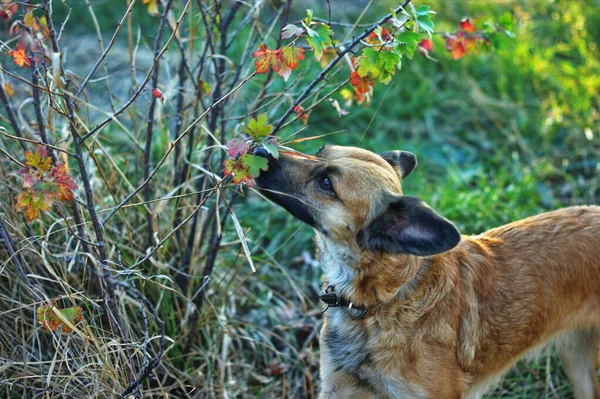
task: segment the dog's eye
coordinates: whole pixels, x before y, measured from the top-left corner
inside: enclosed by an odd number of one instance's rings
[[[319,184],[321,188],[327,191],[333,191],[333,186],[329,177],[325,176],[321,176],[318,180]]]

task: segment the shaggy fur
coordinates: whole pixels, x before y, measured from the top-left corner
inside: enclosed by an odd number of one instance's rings
[[[275,160],[259,149],[256,154],[269,158],[269,170],[257,179],[258,186],[268,197],[314,228],[326,282],[335,286],[335,290],[356,305],[369,308],[364,318],[354,321],[346,308],[327,309],[321,336],[321,398],[478,398],[528,352],[552,342],[557,343],[564,369],[572,382],[576,399],[600,399],[600,387],[596,374],[600,338],[600,208],[595,206],[566,208],[532,217],[494,229],[477,236],[460,236],[454,225],[417,199],[402,195],[401,180],[416,166],[416,158],[410,153],[396,151],[378,155],[358,148],[330,146],[323,149],[314,157],[286,154]]]

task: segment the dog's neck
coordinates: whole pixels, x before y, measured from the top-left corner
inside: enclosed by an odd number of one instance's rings
[[[320,260],[327,284],[334,286],[338,293],[357,305],[367,307],[372,307],[390,302],[395,299],[404,299],[410,296],[419,284],[426,271],[428,262],[421,258],[410,255],[397,255],[377,254],[350,248],[336,242],[324,235],[317,233],[316,242],[319,249]]]

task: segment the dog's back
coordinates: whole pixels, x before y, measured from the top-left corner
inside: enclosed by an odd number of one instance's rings
[[[586,398],[598,397],[600,393],[596,377],[596,364],[599,341],[600,311],[600,206],[573,207],[542,214],[490,230],[482,235],[465,239],[449,256],[459,255],[462,259],[471,259],[467,266],[473,285],[465,285],[466,307],[471,310],[462,317],[480,320],[467,320],[460,333],[461,347],[460,364],[483,385],[501,375],[519,358],[530,349],[556,338],[566,372],[576,383],[577,397]]]

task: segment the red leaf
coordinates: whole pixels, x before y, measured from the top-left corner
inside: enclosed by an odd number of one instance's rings
[[[476,29],[469,18],[466,17],[461,20],[460,25],[461,29],[466,32],[474,32]]]
[[[58,188],[58,199],[62,201],[69,201],[73,199],[73,194],[72,190],[76,189],[77,187],[71,175],[68,173],[66,165],[63,163],[58,163],[52,170],[51,174]]]
[[[164,102],[164,96],[161,90],[157,88],[154,88],[152,91],[152,95],[153,97],[158,99],[162,102]]]
[[[356,88],[359,93],[367,93],[370,91],[370,87],[374,86],[375,83],[373,78],[368,74],[362,78],[356,71],[352,71],[350,78],[351,84]]]
[[[447,36],[445,45],[447,50],[451,52],[451,55],[454,60],[458,60],[466,55],[466,49],[465,42],[463,38],[458,38],[451,36]]]
[[[309,115],[305,112],[304,108],[299,105],[296,105],[293,110],[293,112],[297,115],[300,120],[302,120],[303,124],[306,125],[308,120]]]
[[[255,63],[256,72],[259,74],[267,73],[270,69],[277,72],[281,69],[281,64],[280,60],[278,56],[279,50],[269,50],[266,46],[261,44],[258,50],[253,53],[252,57],[257,59]]]
[[[234,138],[228,142],[226,146],[228,154],[230,158],[236,158],[241,155],[244,155],[248,150],[250,145],[249,141],[243,140],[239,138]]]
[[[422,39],[419,44],[418,46],[424,50],[428,52],[433,50],[433,41],[430,39]]]

